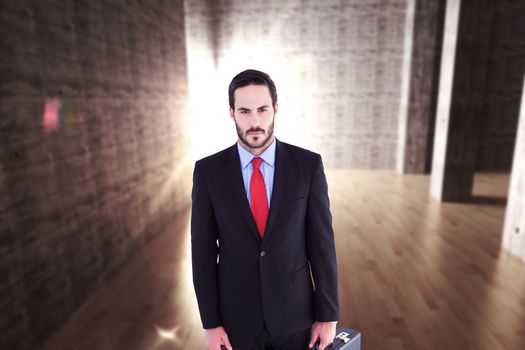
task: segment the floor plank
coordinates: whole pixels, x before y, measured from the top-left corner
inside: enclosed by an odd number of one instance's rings
[[[341,324],[361,330],[364,350],[389,349],[525,349],[525,264],[500,248],[509,174],[480,173],[476,175],[473,201],[469,203],[440,203],[429,196],[429,177],[421,175],[400,175],[390,171],[363,171],[327,170],[337,247],[340,282]],[[51,337],[41,349],[205,349],[204,342],[191,282],[189,238],[189,212],[185,211],[178,216],[171,227],[153,241],[110,281],[97,291],[69,321]]]

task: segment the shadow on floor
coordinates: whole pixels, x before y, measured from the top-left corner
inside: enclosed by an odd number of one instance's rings
[[[497,196],[477,195],[473,195],[470,200],[469,203],[481,205],[494,206],[506,206],[507,201],[507,197],[501,196]]]

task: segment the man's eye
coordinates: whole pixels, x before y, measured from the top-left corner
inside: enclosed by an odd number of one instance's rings
[[[242,114],[246,114],[249,112],[245,110],[241,110],[240,113]]]
[[[258,111],[262,112],[265,112],[269,109],[265,108],[263,108]]]

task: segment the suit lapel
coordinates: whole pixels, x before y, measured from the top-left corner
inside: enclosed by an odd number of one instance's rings
[[[260,242],[261,239],[251,212],[246,192],[244,188],[244,182],[240,166],[240,160],[236,144],[230,149],[227,155],[228,162],[227,163],[227,178],[230,183],[233,195],[237,203],[246,222],[250,228],[250,230],[256,239]]]
[[[287,162],[288,152],[285,146],[281,142],[276,139],[276,146],[275,167],[273,187],[271,202],[265,233],[265,240],[270,235],[280,212],[282,202],[284,197],[285,190],[293,184],[288,184],[287,179],[294,178],[293,176],[294,169],[288,160]]]

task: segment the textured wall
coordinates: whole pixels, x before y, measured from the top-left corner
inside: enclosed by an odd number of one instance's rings
[[[13,1],[0,2],[0,349],[29,349],[44,339],[79,306],[94,289],[125,262],[146,241],[165,227],[175,212],[186,205],[188,195],[174,185],[184,171],[185,133],[185,109],[187,89],[182,1],[76,1]]]
[[[520,103],[523,75],[525,71],[525,3],[521,0],[506,0],[495,2],[493,18],[491,24],[485,24],[491,27],[491,32],[489,48],[489,56],[487,68],[487,78],[484,96],[484,114],[481,129],[477,160],[477,170],[496,170],[511,171],[512,157],[515,142]]]
[[[216,152],[221,149],[231,145],[235,142],[236,136],[233,123],[231,123],[228,111],[228,104],[227,89],[229,81],[217,85],[217,65],[218,25],[221,18],[217,15],[211,15],[217,13],[216,9],[221,7],[223,2],[215,0],[186,0],[185,5],[186,51],[188,65],[189,105],[192,157],[196,160]]]
[[[399,134],[398,151],[396,169],[402,173],[429,173],[431,167],[433,138],[439,82],[439,73],[443,36],[443,30],[445,14],[445,0],[407,0],[405,47],[403,62],[402,86],[399,121]]]
[[[483,96],[486,84],[489,41],[491,30],[490,24],[492,20],[494,3],[490,0],[479,0],[475,2],[467,0],[447,0],[444,38],[440,71],[441,75],[440,79],[434,143],[431,182],[431,193],[437,199],[447,201],[462,201],[470,199],[472,191],[480,127],[484,112]]]
[[[513,159],[512,172],[508,195],[508,201],[503,236],[503,247],[524,261],[525,261],[525,79],[524,81],[521,103],[521,109],[518,126],[517,137]]]
[[[276,123],[276,134],[278,138],[321,152],[327,167],[344,168],[395,168],[401,67],[403,48],[405,0],[321,1],[278,0],[264,1],[229,0],[217,2],[201,0],[188,2],[187,10],[189,39],[188,46],[192,45],[191,41],[205,37],[214,48],[215,65],[227,75],[222,81],[224,89],[218,92],[226,100],[227,84],[234,74],[249,67],[267,70],[274,79],[278,89],[280,105],[279,119]]]

